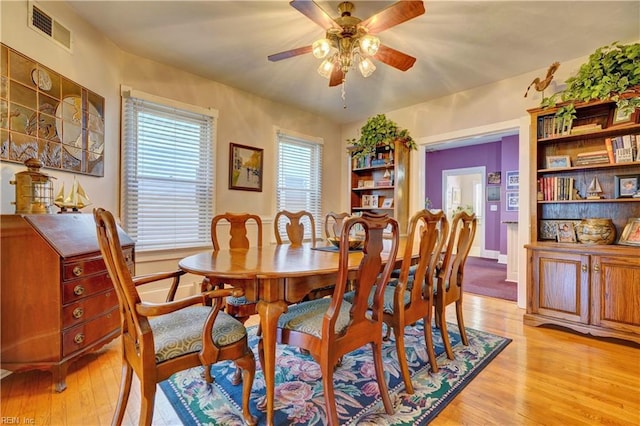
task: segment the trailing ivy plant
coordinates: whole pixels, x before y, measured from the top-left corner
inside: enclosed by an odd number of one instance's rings
[[[575,102],[586,102],[594,100],[615,100],[617,108],[624,112],[630,112],[634,109],[640,107],[640,98],[638,88],[640,84],[640,43],[625,45],[615,42],[610,45],[604,46],[597,49],[589,57],[588,61],[581,66],[577,74],[565,81],[567,85],[564,90],[542,100],[541,107],[555,107],[558,100],[569,102],[558,109],[556,116],[561,118],[572,119],[576,118]],[[635,96],[626,96],[631,93],[635,93]]]
[[[399,141],[403,143],[407,148],[415,150],[417,146],[407,129],[400,129],[396,123],[388,118],[383,114],[378,114],[369,118],[361,129],[360,135],[360,139],[349,139],[346,141],[354,145],[354,157],[365,157],[369,155],[374,154],[378,146],[385,146],[392,150],[395,148],[394,142]]]

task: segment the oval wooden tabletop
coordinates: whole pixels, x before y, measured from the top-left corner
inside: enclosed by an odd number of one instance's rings
[[[231,249],[215,251],[211,250],[186,257],[179,262],[179,267],[187,272],[199,275],[230,279],[233,278],[248,279],[256,277],[273,277],[303,276],[333,273],[338,270],[339,252],[313,249],[309,242],[300,247],[292,247],[288,244],[280,245],[268,245],[261,248],[255,247],[247,249]],[[349,253],[349,264],[353,269],[357,268],[362,257],[362,251],[354,251]],[[404,252],[402,243],[398,251],[397,259],[401,259]],[[319,247],[323,247],[320,243]]]

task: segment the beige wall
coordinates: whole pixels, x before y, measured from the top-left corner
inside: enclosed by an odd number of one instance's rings
[[[120,108],[120,86],[124,85],[148,93],[203,107],[218,109],[216,167],[216,208],[218,212],[246,210],[249,201],[253,211],[267,219],[275,214],[275,156],[274,129],[278,127],[324,140],[324,168],[323,183],[325,188],[341,188],[342,168],[331,159],[344,154],[340,141],[340,127],[336,124],[312,114],[281,104],[276,103],[198,76],[124,52],[80,19],[62,2],[44,2],[45,9],[72,30],[75,42],[72,54],[27,27],[27,1],[9,1],[1,4],[1,30],[2,42],[106,98],[106,125],[105,176],[101,178],[79,175],[78,178],[91,198],[94,205],[117,211],[118,203]],[[264,148],[265,164],[262,193],[228,190],[228,158],[230,142]],[[25,170],[24,166],[2,162],[2,190],[0,212],[13,214],[14,189],[8,182],[16,172]],[[54,184],[56,190],[62,181],[70,186],[74,174],[45,169],[45,172],[57,178]],[[339,201],[328,197],[323,209],[328,212],[340,208]]]

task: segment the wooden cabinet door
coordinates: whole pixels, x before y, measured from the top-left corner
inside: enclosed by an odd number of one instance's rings
[[[591,324],[598,326],[633,333],[640,334],[640,258],[627,256],[592,256],[592,289]]]
[[[530,307],[533,313],[558,318],[569,321],[587,324],[589,320],[589,256],[576,253],[545,251],[534,251],[532,259],[533,288],[531,290],[531,302]]]

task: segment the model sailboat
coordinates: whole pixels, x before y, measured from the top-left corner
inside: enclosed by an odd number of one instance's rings
[[[80,211],[78,210],[91,204],[90,200],[82,186],[78,183],[74,177],[73,185],[69,193],[65,197],[64,192],[64,184],[63,182],[60,189],[54,200],[54,204],[60,208],[61,208],[61,212],[65,212],[69,209],[75,212]]]
[[[595,176],[589,185],[589,186],[587,190],[587,199],[601,199],[602,197],[602,192],[603,192],[598,180]]]

